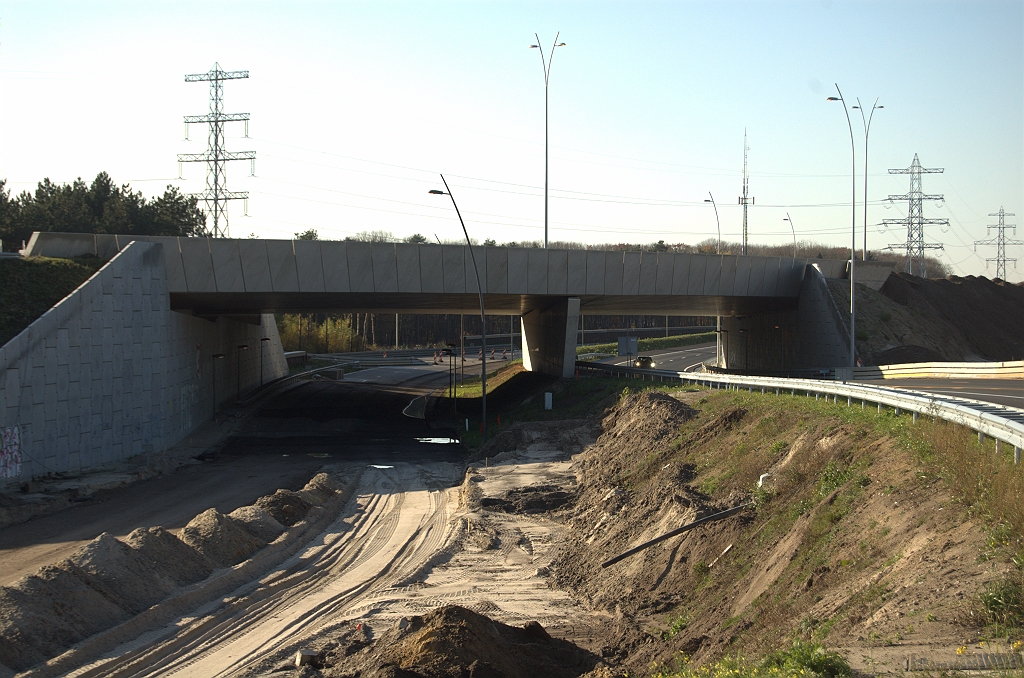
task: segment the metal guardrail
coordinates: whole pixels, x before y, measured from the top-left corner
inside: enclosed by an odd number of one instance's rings
[[[672,380],[715,388],[746,389],[752,392],[758,389],[763,393],[813,394],[835,399],[846,398],[848,406],[860,401],[862,409],[869,403],[876,404],[880,412],[883,407],[893,408],[898,415],[901,411],[911,412],[915,420],[921,414],[963,425],[977,432],[982,440],[986,436],[1013,446],[1015,463],[1019,463],[1021,451],[1024,446],[1024,410],[980,401],[931,393],[840,381],[763,377],[740,375],[679,372],[664,370],[652,370],[580,361],[576,361],[576,369],[659,381]]]

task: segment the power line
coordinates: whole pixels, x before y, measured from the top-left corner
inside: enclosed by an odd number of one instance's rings
[[[248,191],[229,191],[226,187],[226,162],[236,160],[251,160],[254,175],[255,151],[229,152],[224,149],[224,123],[240,121],[245,122],[245,132],[248,137],[249,113],[227,114],[223,112],[223,81],[234,79],[248,79],[249,71],[225,71],[216,63],[208,73],[185,75],[185,82],[210,81],[210,112],[205,115],[183,117],[188,140],[188,125],[194,123],[207,123],[209,128],[207,153],[198,154],[178,154],[180,176],[180,164],[184,162],[205,162],[207,166],[206,190],[192,195],[204,201],[207,207],[207,217],[211,212],[213,216],[212,230],[208,226],[203,234],[215,237],[227,237],[229,233],[227,209],[227,201],[240,199],[247,201]]]

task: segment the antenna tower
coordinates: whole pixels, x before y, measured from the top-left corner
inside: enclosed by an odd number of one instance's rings
[[[1006,213],[1001,206],[999,212],[990,214],[988,216],[998,216],[999,224],[988,226],[989,231],[994,228],[998,229],[996,237],[974,242],[976,252],[977,245],[995,245],[997,249],[996,257],[986,259],[986,263],[996,261],[996,278],[1006,281],[1006,261],[1013,262],[1016,269],[1016,259],[1007,259],[1005,251],[1006,244],[1021,246],[1024,242],[1017,240],[1007,240],[1005,234],[1007,228],[1017,229],[1015,224],[1005,224],[1005,216],[1015,216],[1015,213]]]
[[[743,207],[742,236],[742,242],[741,255],[747,255],[748,245],[748,204],[754,204],[754,198],[749,196],[749,182],[747,157],[749,149],[747,142],[747,131],[745,128],[744,133],[744,152],[743,175],[743,192],[738,201]]]
[[[905,248],[905,272],[913,274],[913,263],[917,262],[919,276],[926,277],[924,251],[928,249],[944,249],[942,244],[924,243],[924,225],[949,225],[948,219],[923,219],[923,200],[944,201],[944,195],[923,195],[921,175],[925,173],[942,173],[944,168],[922,168],[918,157],[915,153],[911,166],[905,169],[888,169],[889,174],[909,174],[911,178],[910,191],[904,195],[888,195],[888,201],[908,201],[909,205],[908,217],[903,219],[883,219],[885,225],[905,225],[907,230],[907,239],[905,244],[892,244],[886,248],[891,250]]]
[[[227,237],[229,232],[228,224],[227,201],[240,199],[245,201],[245,213],[247,213],[248,191],[229,191],[226,187],[226,162],[234,160],[251,160],[251,175],[254,175],[255,151],[230,152],[225,150],[224,124],[228,122],[245,121],[245,136],[248,137],[249,113],[223,113],[223,84],[225,80],[249,78],[249,71],[224,71],[217,62],[208,73],[185,75],[185,82],[210,81],[210,111],[207,115],[185,116],[185,138],[188,139],[189,123],[209,123],[208,151],[200,154],[178,154],[179,178],[181,174],[181,162],[205,162],[207,166],[206,190],[192,195],[206,202],[206,216],[213,215],[212,229],[208,224],[204,235],[211,237]]]

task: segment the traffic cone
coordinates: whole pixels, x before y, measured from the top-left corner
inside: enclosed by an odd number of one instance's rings
[[[490,353],[490,359],[493,360],[495,359],[495,349],[492,348],[491,352]]]
[[[482,348],[479,350],[478,359],[481,360],[483,359],[483,350]]]
[[[436,365],[438,364],[438,354],[436,350],[433,355],[433,364]]]
[[[507,349],[504,349],[503,347],[502,360],[506,360],[507,358]]]

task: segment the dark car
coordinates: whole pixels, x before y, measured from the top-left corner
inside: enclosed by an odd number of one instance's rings
[[[444,357],[449,356],[455,356],[455,351],[451,348],[442,348],[440,352],[440,356]]]
[[[652,357],[648,356],[638,356],[634,362],[634,367],[650,369],[655,367],[655,363]]]

